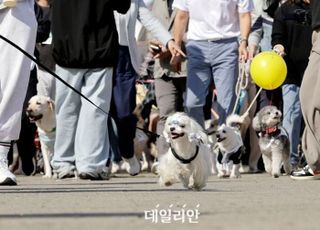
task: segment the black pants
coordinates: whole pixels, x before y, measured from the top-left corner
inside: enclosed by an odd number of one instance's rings
[[[23,172],[27,175],[31,175],[35,170],[35,166],[33,162],[33,158],[36,153],[36,148],[34,142],[35,133],[37,128],[35,124],[30,122],[25,112],[28,105],[28,102],[31,97],[37,94],[36,88],[37,82],[37,71],[35,67],[31,72],[26,96],[24,101],[22,113],[21,128],[19,139],[17,142],[18,151],[21,159]],[[12,148],[9,153],[9,163],[12,158]]]
[[[114,77],[113,96],[114,110],[113,117],[115,118],[118,131],[118,139],[119,149],[121,156],[127,159],[133,157],[134,153],[134,144],[133,140],[135,136],[136,126],[137,122],[137,118],[132,114],[136,106],[136,87],[135,89],[136,79],[137,75],[131,63],[130,57],[129,50],[127,46],[120,46],[117,66]]]

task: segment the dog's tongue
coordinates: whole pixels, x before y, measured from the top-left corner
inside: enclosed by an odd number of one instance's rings
[[[176,139],[184,135],[182,132],[181,134],[172,132],[171,135],[172,139]]]
[[[42,118],[42,115],[34,116],[29,115],[28,118],[29,116],[29,121],[32,123],[34,123],[38,120]]]

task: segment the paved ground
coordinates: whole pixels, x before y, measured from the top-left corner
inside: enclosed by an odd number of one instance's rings
[[[103,229],[107,230],[130,229],[178,229],[249,230],[254,229],[265,230],[295,230],[319,230],[320,206],[320,181],[293,181],[288,177],[273,179],[266,174],[244,175],[239,180],[221,179],[211,177],[205,190],[200,192],[187,191],[179,184],[169,188],[158,187],[156,176],[149,174],[142,174],[136,177],[128,177],[121,175],[108,181],[98,182],[69,179],[65,180],[52,180],[44,179],[39,176],[29,177],[18,176],[19,185],[14,187],[0,187],[0,230],[30,229],[35,230],[49,230],[53,229],[62,230]],[[159,212],[157,223],[152,223],[152,219],[145,218],[145,213],[150,214],[152,209]],[[197,221],[193,214],[198,209],[200,214]],[[186,216],[180,216],[184,209]],[[161,221],[167,221],[172,223],[161,223]],[[194,217],[188,219],[187,214]],[[195,220],[199,223],[189,223]],[[171,212],[171,217],[167,211]]]

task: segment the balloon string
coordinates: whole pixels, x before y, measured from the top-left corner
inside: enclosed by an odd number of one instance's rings
[[[262,90],[262,87],[260,87],[260,88],[255,96],[248,107],[245,113],[244,114],[245,116],[249,115],[249,112],[251,108],[254,104]]]

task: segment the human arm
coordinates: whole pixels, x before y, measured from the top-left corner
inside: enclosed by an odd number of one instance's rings
[[[44,8],[43,8],[37,3],[34,4],[34,9],[38,25],[37,29],[37,33],[36,42],[39,43],[43,42],[48,39],[50,33],[51,23],[50,19],[50,15],[47,11],[47,13],[44,12]],[[48,9],[46,10],[51,10],[47,7]]]
[[[189,18],[189,14],[188,12],[183,10],[177,9],[177,11],[173,27],[173,31],[175,43],[180,47],[182,46],[183,39],[185,35],[185,33],[187,29]],[[171,60],[171,65],[175,72],[180,72],[181,68],[181,56],[179,55],[175,55],[177,56],[173,56]]]
[[[139,0],[138,11],[138,19],[142,24],[153,36],[157,38],[158,41],[160,41],[159,45],[161,49],[162,52],[167,52],[165,51],[169,50],[172,56],[180,55],[185,56],[181,49],[174,41],[172,36],[169,32],[145,5],[144,1],[140,0]]]
[[[282,56],[286,55],[285,54],[285,44],[286,36],[285,25],[283,19],[282,9],[281,7],[276,10],[272,29],[272,33],[271,38],[272,38],[271,43],[274,51],[278,54]]]
[[[248,42],[249,59],[251,59],[258,53],[259,49],[259,45],[262,38],[263,31],[262,24],[262,15],[263,5],[261,1],[262,0],[255,0],[253,1],[254,5],[254,9],[251,13],[251,31],[249,35]]]
[[[240,29],[240,38],[239,51],[239,55],[240,61],[245,61],[247,60],[249,55],[248,54],[247,45],[248,47],[248,39],[250,31],[251,25],[251,16],[250,12],[247,12],[243,13],[239,13]]]

